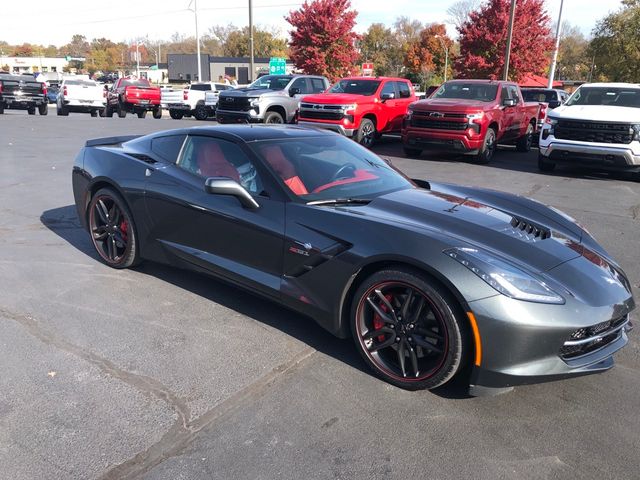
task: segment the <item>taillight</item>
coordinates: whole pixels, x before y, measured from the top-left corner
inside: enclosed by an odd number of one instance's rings
[[[67,87],[66,84],[63,88],[63,96],[67,96],[68,92],[67,94]]]
[[[189,90],[183,90],[183,100],[186,101],[188,100],[188,94]]]
[[[42,94],[46,96],[47,94],[47,88],[45,84],[43,82],[42,87]]]
[[[0,93],[2,93],[3,89],[3,85],[0,81]]]

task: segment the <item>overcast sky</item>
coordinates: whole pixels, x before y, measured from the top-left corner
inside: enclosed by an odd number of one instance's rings
[[[125,41],[147,36],[152,40],[167,39],[175,32],[187,35],[194,35],[194,13],[187,10],[189,0],[160,1],[156,0],[110,0],[99,2],[90,2],[86,0],[70,0],[54,1],[32,0],[26,4],[12,0],[2,0],[2,20],[0,28],[0,39],[13,44],[29,43],[62,45],[69,42],[73,34],[80,33],[89,39],[103,37],[116,41]],[[398,15],[406,15],[426,23],[447,21],[446,9],[456,0],[352,0],[352,5],[358,12],[356,29],[360,32],[366,30],[371,23],[380,22],[390,26]],[[198,0],[199,20],[200,31],[204,34],[211,25],[232,23],[238,26],[248,25],[248,0]],[[621,0],[564,0],[563,19],[577,26],[588,36],[598,19],[619,8]],[[289,25],[282,19],[290,10],[299,8],[303,1],[297,0],[253,0],[254,10],[254,24],[277,27],[285,36]],[[560,0],[547,0],[549,14],[557,18]],[[457,34],[452,26],[447,26],[451,35]]]

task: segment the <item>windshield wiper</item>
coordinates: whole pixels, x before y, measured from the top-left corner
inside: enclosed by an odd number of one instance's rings
[[[307,205],[316,205],[320,206],[327,205],[354,204],[352,205],[366,205],[372,201],[371,199],[357,198],[335,198],[337,199],[332,199],[312,201],[307,203]]]

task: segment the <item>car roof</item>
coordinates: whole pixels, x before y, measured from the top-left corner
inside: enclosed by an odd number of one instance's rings
[[[157,132],[148,136],[153,137],[171,135],[197,135],[208,134],[232,137],[247,142],[296,138],[321,137],[326,136],[337,135],[335,133],[325,130],[293,125],[281,125],[283,126],[272,125],[238,124],[240,125],[229,125],[201,126]]]
[[[393,77],[377,76],[377,77],[355,76],[348,76],[350,77],[346,77],[339,79],[342,80],[379,80],[386,81],[384,80],[400,81],[409,82],[409,80],[405,78]]]
[[[606,83],[602,83],[586,83],[580,86],[583,87],[589,87],[612,88],[640,88],[640,84],[636,83],[630,83],[616,82]]]

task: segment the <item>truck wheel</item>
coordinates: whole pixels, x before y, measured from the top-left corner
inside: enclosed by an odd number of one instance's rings
[[[61,105],[62,106],[57,107],[57,115],[60,116],[68,116],[69,112],[67,108]]]
[[[356,142],[367,148],[371,148],[375,142],[376,131],[375,126],[372,120],[366,118],[362,120],[359,128],[357,131],[355,138]]]
[[[4,114],[5,107],[4,103],[0,103],[0,114]]]
[[[100,117],[105,117],[106,115],[106,110],[107,109],[103,108],[99,110],[98,113]]]
[[[283,118],[278,112],[274,111],[268,111],[265,116],[264,123],[269,124],[281,124],[285,123]]]
[[[98,115],[98,111],[96,110],[91,110],[90,112],[90,116],[93,117],[97,117]]]
[[[538,169],[543,172],[550,172],[554,170],[556,166],[556,164],[547,160],[545,156],[539,153],[538,156]]]
[[[169,113],[171,118],[177,120],[179,120],[183,118],[183,112],[175,110],[171,110],[170,108]]]
[[[484,141],[479,153],[475,157],[476,163],[483,164],[489,163],[495,151],[496,147],[496,131],[492,128],[488,128],[485,136]]]
[[[516,145],[516,150],[520,152],[530,152],[533,140],[533,133],[534,129],[533,125],[529,122],[525,135],[519,138]]]
[[[137,112],[137,117],[141,119],[144,119],[146,116],[147,112],[146,110],[142,110]]]
[[[422,154],[422,150],[413,148],[405,147],[403,145],[403,151],[406,157],[413,158],[417,158]]]
[[[105,117],[112,118],[113,116],[113,109],[108,103],[105,108],[104,113]]]
[[[27,111],[28,113],[28,115],[35,115],[36,111],[36,107],[28,107]]]
[[[153,113],[153,118],[156,119],[161,119],[162,117],[162,107],[158,106],[160,107],[154,108]]]
[[[38,106],[38,111],[40,115],[47,115],[48,113],[48,105],[49,104],[45,103]]]
[[[198,120],[202,121],[207,119],[208,115],[206,108],[204,104],[197,104],[195,109],[194,112],[194,117]],[[280,123],[278,122],[270,122],[273,123]]]
[[[125,118],[127,113],[124,107],[124,104],[120,101],[119,100],[117,107],[117,114],[119,118]]]

